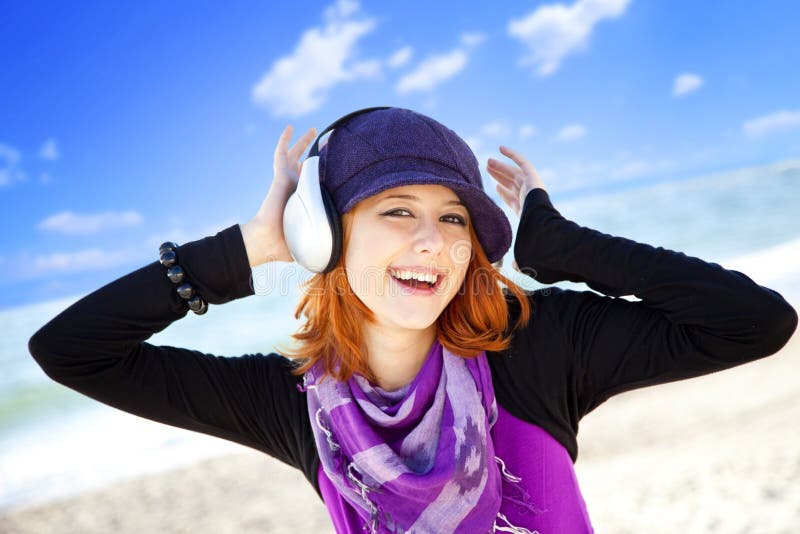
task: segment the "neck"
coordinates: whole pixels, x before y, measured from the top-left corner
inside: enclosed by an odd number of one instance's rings
[[[364,340],[368,354],[368,365],[375,376],[378,386],[387,391],[397,390],[410,383],[415,378],[422,366],[435,340],[436,334],[436,324],[424,330],[391,329],[381,325],[364,325]]]

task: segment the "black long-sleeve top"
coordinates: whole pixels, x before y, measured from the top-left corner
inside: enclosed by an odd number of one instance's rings
[[[512,415],[547,430],[576,460],[578,424],[581,418],[616,393],[722,370],[775,353],[789,340],[797,325],[797,313],[779,293],[759,285],[745,275],[679,252],[608,235],[578,225],[560,216],[543,189],[534,189],[526,196],[513,253],[520,269],[546,285],[564,280],[583,282],[601,294],[550,287],[528,293],[533,315],[526,328],[516,331],[508,350],[488,354],[497,401]],[[318,459],[304,395],[297,387],[301,379],[289,374],[293,362],[275,353],[224,357],[178,347],[151,345],[146,340],[189,312],[157,260],[106,285],[79,300],[38,330],[29,341],[29,351],[49,377],[94,399],[145,418],[231,440],[262,451],[301,470],[319,494]],[[177,254],[190,282],[210,304],[218,305],[253,294],[250,266],[238,224],[211,236],[179,246]],[[510,325],[519,314],[519,304],[509,297]],[[636,295],[638,303],[616,297]],[[205,318],[213,321],[213,306]]]

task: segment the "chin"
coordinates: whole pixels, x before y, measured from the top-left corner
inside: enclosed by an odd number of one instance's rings
[[[394,314],[389,324],[395,327],[410,330],[425,330],[433,326],[438,318],[438,316],[434,317],[422,318],[398,317]]]

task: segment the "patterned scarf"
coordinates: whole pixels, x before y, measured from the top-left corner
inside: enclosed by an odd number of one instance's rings
[[[462,532],[478,533],[513,530],[497,527],[495,522],[501,505],[503,476],[517,482],[491,459],[504,464],[495,456],[490,431],[498,416],[486,352],[473,359],[458,358],[436,340],[420,371],[413,381],[402,389],[390,392],[370,384],[363,376],[356,374],[347,382],[340,382],[329,376],[323,379],[319,362],[305,374],[305,389],[308,393],[308,407],[321,464],[325,472],[344,499],[349,502],[365,521],[365,529],[373,533]]]

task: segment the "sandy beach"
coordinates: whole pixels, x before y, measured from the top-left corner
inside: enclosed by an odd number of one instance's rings
[[[581,421],[580,452],[576,470],[596,532],[629,533],[653,532],[794,533],[800,523],[800,383],[795,375],[800,357],[800,342],[797,334],[781,352],[768,358],[713,375],[631,392],[613,398]],[[207,460],[182,469],[116,483],[110,487],[37,506],[8,511],[0,519],[0,533],[144,533],[333,532],[325,507],[300,473],[260,453],[243,449],[241,453]]]

